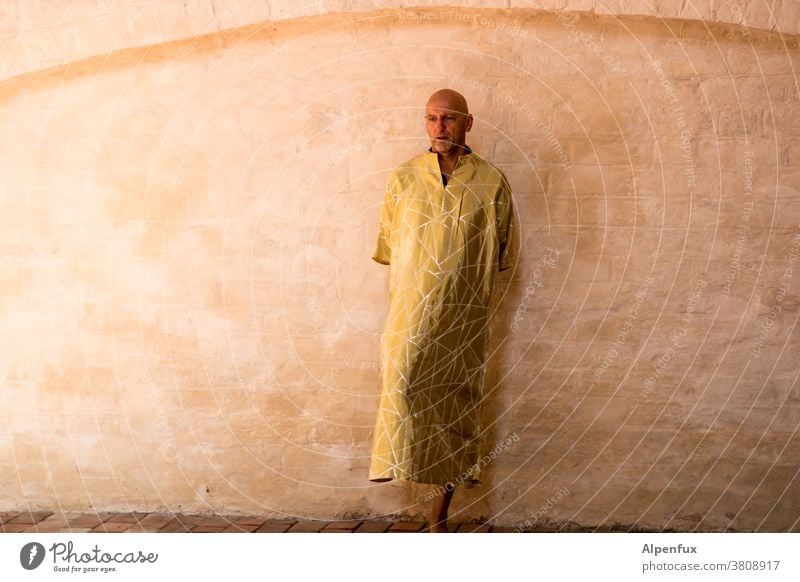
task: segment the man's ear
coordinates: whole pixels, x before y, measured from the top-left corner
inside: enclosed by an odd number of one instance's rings
[[[468,114],[467,116],[467,120],[466,124],[465,129],[468,133],[471,130],[473,122],[473,118],[472,114]]]

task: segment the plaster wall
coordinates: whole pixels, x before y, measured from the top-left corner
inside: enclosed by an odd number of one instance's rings
[[[569,3],[570,11],[429,7],[360,11],[357,3],[339,13],[281,19],[280,12],[239,11],[259,23],[207,34],[207,23],[133,36],[115,52],[102,34],[71,56],[62,46],[54,60],[9,60],[0,92],[0,287],[0,507],[251,512],[326,518],[410,513],[413,498],[402,483],[372,484],[365,480],[378,390],[378,342],[387,307],[387,268],[371,261],[384,187],[392,167],[427,147],[421,119],[423,102],[433,90],[447,85],[464,93],[477,120],[467,143],[506,172],[516,196],[521,248],[518,267],[500,275],[486,383],[487,481],[455,499],[453,517],[513,525],[534,517],[591,526],[613,523],[682,529],[799,530],[800,484],[798,477],[798,266],[800,219],[796,18],[762,21],[766,30],[671,12],[658,2],[659,17],[646,17],[645,2],[619,2],[619,15],[604,15],[599,2]],[[755,2],[747,17],[761,24]],[[83,31],[99,22],[87,15]]]
[[[297,2],[286,0],[165,0],[153,1],[131,0],[72,0],[68,2],[32,2],[28,0],[5,0],[0,7],[0,79],[17,75],[127,48],[151,45],[256,24],[263,26],[302,17],[341,13],[360,13],[383,9],[434,9],[451,6],[457,10],[488,8],[501,9],[508,13],[522,9],[577,12],[619,16],[643,16],[661,19],[678,19],[703,23],[724,23],[790,34],[800,33],[800,4],[793,0],[467,0],[455,3],[445,0],[305,0]]]

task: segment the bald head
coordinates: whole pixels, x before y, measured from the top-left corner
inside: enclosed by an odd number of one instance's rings
[[[469,112],[467,102],[463,95],[451,89],[442,89],[433,93],[428,100],[427,107],[432,107],[440,109],[445,109],[467,115]]]
[[[441,156],[454,159],[465,150],[466,133],[472,128],[473,118],[469,113],[466,100],[462,94],[450,89],[442,89],[433,93],[428,100],[425,115],[427,132],[432,141],[432,150]]]

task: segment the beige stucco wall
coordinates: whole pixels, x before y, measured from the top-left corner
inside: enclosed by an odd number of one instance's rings
[[[661,19],[679,19],[703,23],[725,23],[790,34],[800,33],[800,4],[794,0],[463,0],[459,2],[444,0],[266,0],[149,0],[72,0],[68,2],[33,3],[28,0],[5,0],[0,7],[0,80],[26,72],[69,63],[81,59],[123,49],[167,42],[254,24],[261,26],[302,17],[339,13],[353,14],[382,9],[405,9],[453,7],[460,11],[466,8],[494,8],[517,12],[522,9],[580,12],[619,16],[643,16]]]
[[[535,516],[589,526],[613,523],[672,528],[799,530],[797,264],[800,245],[798,53],[793,3],[739,3],[746,20],[724,15],[733,4],[718,0],[694,15],[676,13],[671,2],[562,2],[501,10],[453,7],[370,10],[356,2],[298,13],[269,2],[262,9],[229,2],[229,21],[210,3],[211,15],[175,27],[128,25],[117,46],[96,12],[128,14],[133,3],[84,3],[86,13],[24,12],[22,2],[4,4],[4,30],[76,31],[80,44],[6,59],[0,94],[0,213],[0,507],[284,513],[323,518],[411,513],[413,498],[402,484],[371,484],[365,480],[378,386],[378,341],[387,307],[387,269],[371,261],[383,188],[391,167],[426,147],[420,109],[431,90],[448,85],[466,94],[477,120],[468,143],[507,172],[518,204],[522,250],[518,269],[500,276],[486,387],[487,452],[510,437],[489,464],[485,485],[455,498],[453,517],[515,524]]]

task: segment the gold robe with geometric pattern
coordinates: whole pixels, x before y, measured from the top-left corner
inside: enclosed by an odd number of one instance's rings
[[[381,337],[381,394],[373,440],[369,477],[373,481],[400,479],[443,485],[448,483],[474,485],[479,483],[482,432],[481,413],[490,305],[497,270],[509,269],[514,261],[514,218],[510,187],[502,172],[468,149],[460,158],[445,188],[436,153],[429,150],[393,170],[384,198],[374,260],[390,266],[390,304],[385,330]]]

